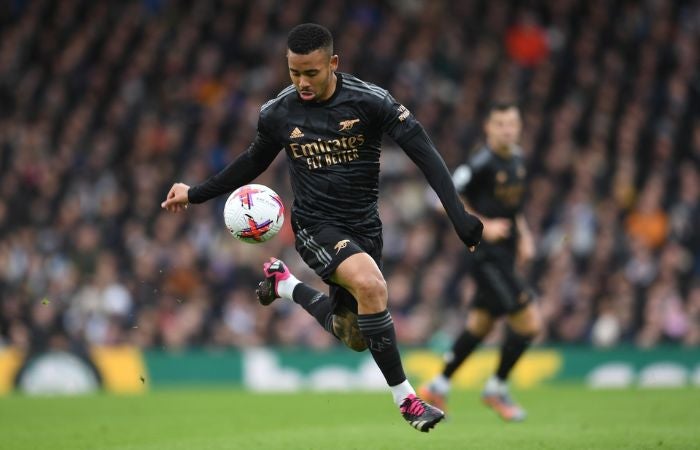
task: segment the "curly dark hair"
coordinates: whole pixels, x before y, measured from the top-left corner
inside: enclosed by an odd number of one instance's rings
[[[297,54],[308,54],[318,49],[327,49],[330,55],[333,53],[333,39],[332,35],[328,29],[320,25],[312,23],[307,23],[298,25],[292,29],[288,35],[287,44],[289,50]]]

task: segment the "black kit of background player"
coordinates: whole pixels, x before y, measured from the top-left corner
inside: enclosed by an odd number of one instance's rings
[[[525,162],[518,144],[522,128],[522,122],[518,107],[512,103],[501,103],[490,106],[484,125],[486,144],[471,156],[467,162],[456,169],[453,176],[454,184],[472,211],[479,216],[484,224],[483,241],[473,256],[472,273],[477,284],[477,291],[472,303],[466,326],[446,356],[442,372],[419,390],[422,396],[444,410],[450,386],[450,379],[465,360],[493,328],[497,319],[505,315],[508,327],[501,351],[500,361],[495,373],[487,382],[482,395],[482,401],[507,421],[522,421],[526,415],[525,411],[511,399],[506,381],[511,371],[540,329],[540,316],[531,291],[516,272],[516,259],[526,262],[534,256],[534,240],[522,212],[526,173]]]

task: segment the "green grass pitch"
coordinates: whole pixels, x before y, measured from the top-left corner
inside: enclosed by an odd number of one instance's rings
[[[105,394],[76,397],[31,398],[18,395],[0,398],[0,448],[11,450],[38,449],[122,449],[126,450],[185,449],[333,449],[508,449],[700,449],[700,388],[657,390],[589,390],[580,386],[561,386],[515,392],[530,414],[528,421],[518,424],[505,424],[481,405],[477,391],[456,391],[451,399],[449,419],[427,434],[418,432],[405,423],[392,403],[390,393],[328,393],[256,394],[234,389],[219,388],[158,390],[139,396],[114,396]]]

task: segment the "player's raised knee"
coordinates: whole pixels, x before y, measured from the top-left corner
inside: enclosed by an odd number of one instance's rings
[[[376,312],[381,312],[386,308],[388,292],[386,282],[382,277],[378,277],[373,274],[364,274],[353,280],[353,286],[357,299],[358,303],[365,305],[368,309],[376,309]]]

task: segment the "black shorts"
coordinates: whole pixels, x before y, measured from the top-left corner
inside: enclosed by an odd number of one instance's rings
[[[515,272],[515,253],[501,247],[481,247],[476,250],[473,273],[477,286],[476,294],[471,308],[483,309],[489,312],[492,316],[497,317],[507,314],[516,313],[533,301],[533,294],[524,281]]]
[[[383,243],[381,234],[370,236],[361,235],[339,226],[331,224],[322,224],[303,228],[297,223],[293,222],[292,227],[295,233],[295,248],[307,265],[315,271],[329,286],[329,295],[334,304],[334,310],[341,304],[357,314],[357,301],[347,290],[330,281],[330,278],[342,261],[357,253],[368,253],[373,259],[381,270],[381,258]]]

